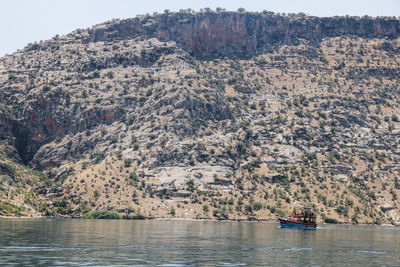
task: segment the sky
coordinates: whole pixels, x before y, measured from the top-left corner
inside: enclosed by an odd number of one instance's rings
[[[162,12],[166,9],[173,11],[190,8],[197,11],[201,8],[209,7],[214,10],[218,7],[225,8],[230,11],[236,11],[240,6],[249,11],[261,11],[266,10],[278,13],[294,13],[303,12],[310,15],[321,16],[349,15],[360,16],[366,15],[373,16],[400,16],[400,0],[285,0],[167,0],[37,0],[0,0],[0,56],[13,53],[18,49],[22,49],[27,44],[31,42],[49,39],[57,34],[66,34],[78,28],[87,28],[96,24],[115,18],[130,18],[140,14]]]

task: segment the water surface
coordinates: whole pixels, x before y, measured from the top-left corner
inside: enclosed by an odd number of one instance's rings
[[[117,220],[91,220],[23,219],[0,219],[0,265],[19,266],[185,266],[400,266],[400,228],[345,226],[322,226],[315,230],[293,229],[280,229],[278,224],[260,223],[193,221],[139,221]]]

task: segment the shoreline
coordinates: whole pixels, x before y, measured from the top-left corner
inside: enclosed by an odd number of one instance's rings
[[[258,223],[263,222],[261,223],[275,224],[273,223],[279,224],[278,220],[268,219],[256,219],[252,220],[240,219],[232,219],[222,220],[207,218],[202,218],[198,219],[192,218],[165,218],[159,217],[161,218],[155,218],[133,219],[116,219],[117,220],[136,221],[177,221],[200,222],[233,222],[254,223]],[[59,219],[64,220],[70,219],[75,220],[73,219],[87,220],[116,220],[112,219],[86,219],[79,217],[67,217],[45,216],[0,216],[0,220],[3,219]],[[400,227],[400,225],[384,224],[371,224],[365,223],[359,224],[355,224],[347,222],[329,223],[324,223],[322,222],[317,225],[332,225],[355,226],[372,226],[391,227],[393,228]]]

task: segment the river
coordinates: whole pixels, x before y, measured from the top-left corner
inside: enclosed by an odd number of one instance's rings
[[[321,225],[315,230],[291,229],[280,229],[278,224],[266,223],[199,221],[145,221],[111,220],[49,219],[0,219],[0,265],[17,266],[219,266],[400,266],[400,229],[391,227],[365,226]]]

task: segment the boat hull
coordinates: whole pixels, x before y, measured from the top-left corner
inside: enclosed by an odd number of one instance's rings
[[[311,223],[293,222],[288,220],[284,220],[280,219],[280,227],[283,228],[300,228],[315,229],[317,226],[317,224]]]

